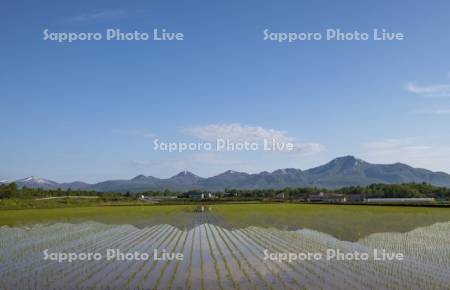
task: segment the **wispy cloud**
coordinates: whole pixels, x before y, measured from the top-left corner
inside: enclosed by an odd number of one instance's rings
[[[365,146],[369,151],[369,153],[381,155],[386,154],[396,153],[409,152],[416,152],[420,151],[429,150],[433,147],[426,145],[421,145],[415,144],[411,138],[406,138],[404,139],[388,139],[366,143]]]
[[[130,14],[126,10],[122,9],[115,9],[113,10],[93,11],[79,14],[69,18],[67,22],[78,23],[83,23],[96,21],[107,20],[125,18]]]
[[[401,148],[409,144],[411,144],[411,139],[384,139],[386,140],[375,141],[369,142],[365,144],[365,147],[371,150],[389,150]]]
[[[214,142],[218,139],[225,139],[231,142],[248,142],[261,143],[265,141],[270,142],[284,143],[285,144],[290,143],[294,144],[294,148],[296,152],[309,153],[315,153],[324,150],[324,146],[318,143],[298,143],[295,138],[289,135],[287,131],[283,131],[257,126],[244,125],[237,123],[229,123],[227,124],[212,124],[204,126],[193,127],[184,129],[185,133],[193,137],[210,142]]]
[[[450,159],[450,148],[421,143],[412,138],[399,138],[397,139],[388,139],[370,142],[362,145],[364,145],[364,152],[360,155],[369,161],[377,163],[385,163],[402,162],[417,167],[421,167],[435,170],[446,171],[450,171],[450,168],[447,161]]]
[[[406,90],[412,93],[420,95],[426,97],[450,97],[450,84],[439,84],[423,85],[419,85],[415,83],[411,82],[404,86]]]
[[[424,110],[419,110],[413,113],[422,114],[441,115],[450,115],[450,108],[446,107],[442,107],[444,108],[436,108]]]

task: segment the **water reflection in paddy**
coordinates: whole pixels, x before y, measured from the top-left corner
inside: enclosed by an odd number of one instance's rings
[[[425,227],[440,222],[450,222],[450,209],[446,208],[365,206],[312,205],[290,204],[225,204],[223,205],[206,205],[196,206],[188,205],[148,206],[131,206],[76,208],[0,211],[0,225],[15,226],[61,222],[70,223],[82,223],[88,221],[94,221],[106,224],[125,225],[132,225],[140,229],[161,224],[168,224],[181,229],[191,229],[195,226],[210,223],[230,230],[255,226],[265,228],[273,227],[282,230],[310,229],[329,234],[341,240],[355,241],[375,233],[394,232],[405,233],[419,227]]]
[[[40,224],[14,227],[4,226],[0,228],[0,254],[1,258],[0,280],[4,289],[156,289],[297,289],[301,288],[308,289],[448,289],[450,276],[450,222],[436,224],[418,228],[406,233],[379,233],[370,235],[355,242],[343,241],[316,230],[302,229],[293,231],[253,226],[237,229],[228,229],[218,225],[207,223],[199,224],[189,228],[178,228],[168,224],[161,224],[140,228],[130,225],[113,225],[89,221],[76,224],[66,223]],[[281,262],[265,258],[265,251],[272,253],[322,253],[324,258],[328,249],[338,250],[343,253],[364,252],[371,254],[376,249],[404,253],[405,259],[401,261],[377,261],[372,258],[366,261],[325,259],[301,261]],[[43,259],[45,248],[51,253],[102,253],[103,257],[99,260],[64,262]],[[106,260],[107,249],[118,249],[124,253],[151,253],[149,260]],[[183,260],[153,260],[153,249],[183,254]]]

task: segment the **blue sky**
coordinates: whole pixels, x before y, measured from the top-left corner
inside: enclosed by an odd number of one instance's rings
[[[379,1],[375,3],[323,1],[150,1],[28,1],[5,2],[1,11],[0,99],[1,103],[0,179],[11,180],[33,175],[60,181],[82,180],[91,182],[115,178],[128,178],[140,174],[168,177],[182,170],[189,170],[202,176],[210,176],[228,169],[251,172],[291,167],[304,169],[322,164],[335,157],[352,154],[371,162],[385,163],[402,162],[419,167],[450,172],[450,56],[449,17],[450,5],[449,1]],[[238,134],[273,134],[302,145],[304,149],[294,152],[194,152],[172,153],[153,150],[153,138],[171,142],[199,142],[206,141],[208,132],[215,136],[227,137]],[[175,42],[133,41],[92,41],[61,43],[42,40],[44,28],[56,32],[102,32],[108,28],[150,32],[155,28],[184,33],[186,40]],[[405,41],[320,41],[281,43],[262,40],[265,28],[277,32],[314,32],[332,28],[348,31],[370,31],[375,28],[405,33]]]

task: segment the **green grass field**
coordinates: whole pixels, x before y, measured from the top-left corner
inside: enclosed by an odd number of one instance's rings
[[[38,200],[31,198],[16,198],[0,199],[0,210],[19,209],[27,209],[56,208],[79,207],[111,205],[139,204],[143,203],[134,199],[124,197],[122,198],[99,198],[95,199],[77,198],[62,198],[43,200]]]

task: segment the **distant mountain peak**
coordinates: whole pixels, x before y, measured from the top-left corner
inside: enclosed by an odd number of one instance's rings
[[[20,182],[27,183],[44,184],[55,184],[55,182],[46,179],[40,178],[33,176],[32,176],[25,178],[17,181]]]
[[[144,180],[148,179],[148,177],[142,174],[138,175],[131,179],[135,181]]]
[[[286,168],[282,169],[278,169],[273,171],[272,173],[275,174],[279,174],[284,175],[298,172],[302,172],[301,171],[300,169],[290,168]]]
[[[344,156],[338,157],[332,160],[331,162],[364,162],[363,160],[359,159],[352,155],[348,155]]]
[[[244,172],[241,172],[233,170],[228,170],[218,175],[225,175],[240,174],[248,174]]]
[[[368,163],[361,159],[356,158],[355,156],[349,155],[347,156],[345,156],[336,158],[329,162],[329,164],[336,164],[345,165],[348,167],[352,166],[356,166],[364,164],[368,164]]]
[[[221,191],[226,188],[245,189],[275,189],[289,187],[309,187],[338,188],[348,186],[362,186],[376,183],[397,184],[414,182],[419,183],[424,182],[438,186],[450,187],[450,174],[430,171],[425,169],[415,168],[403,163],[383,164],[374,164],[366,162],[353,156],[349,155],[336,158],[323,165],[305,170],[291,168],[279,169],[272,172],[265,171],[253,174],[231,170],[226,171],[215,176],[204,178],[198,176],[188,171],[183,171],[170,178],[163,179],[150,176],[139,175],[130,180],[112,180],[91,184],[77,182],[73,183],[58,183],[33,176],[15,181],[19,187],[24,186],[34,188],[56,189],[61,188],[83,189],[100,191],[139,192],[150,190],[163,190],[168,189],[178,191],[197,189],[215,191]]]
[[[189,171],[185,170],[180,172],[179,173],[172,177],[172,178],[181,177],[196,177],[196,178],[200,176],[198,176]]]
[[[286,174],[289,172],[285,169],[279,169],[272,172],[275,173],[282,174]]]
[[[309,169],[304,172],[306,172],[315,175],[321,175],[325,174],[327,175],[344,174],[344,173],[362,169],[362,168],[372,165],[366,162],[351,155],[347,156],[339,157],[332,160],[324,165]]]

